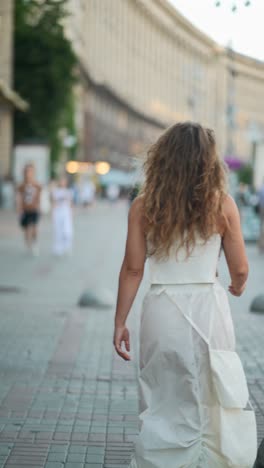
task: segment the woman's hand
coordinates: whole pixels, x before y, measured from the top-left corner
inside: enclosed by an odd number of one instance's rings
[[[228,289],[231,294],[238,297],[241,296],[244,291],[246,287],[246,283],[244,283],[244,285],[242,287],[238,288],[235,287],[231,284]]]
[[[245,244],[241,227],[240,217],[238,209],[233,199],[228,195],[225,199],[223,205],[223,213],[226,219],[225,225],[226,224],[223,236],[223,247],[229,270],[231,279],[231,283],[228,289],[231,294],[235,296],[241,296],[241,295],[245,289],[248,275],[248,262],[245,248]]]
[[[123,350],[122,348],[122,344],[124,341],[125,350],[129,352],[130,350],[130,342],[129,331],[125,325],[122,326],[116,325],[114,334],[113,343],[115,347],[116,352],[125,360],[128,361],[131,359],[128,353]]]

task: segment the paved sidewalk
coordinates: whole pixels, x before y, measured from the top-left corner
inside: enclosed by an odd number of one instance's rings
[[[138,428],[137,414],[138,408],[136,376],[136,355],[131,363],[125,363],[114,354],[112,348],[113,310],[80,309],[76,306],[78,298],[85,288],[103,288],[115,294],[117,286],[118,273],[123,253],[125,237],[127,206],[121,202],[114,206],[102,203],[90,209],[78,212],[75,219],[76,229],[74,255],[70,258],[54,259],[50,253],[51,231],[49,220],[44,218],[41,227],[41,255],[37,258],[32,258],[25,254],[14,216],[0,213],[0,402],[0,467],[19,468],[124,468],[128,466]],[[247,291],[241,300],[231,299],[237,334],[239,352],[243,360],[249,381],[253,404],[257,412],[260,439],[264,437],[264,392],[263,317],[248,313],[248,305],[255,294],[263,290],[263,271],[264,258],[259,256],[254,246],[249,246],[249,254],[252,265],[252,272]],[[138,324],[140,299],[147,285],[143,284],[129,321],[134,344]],[[226,269],[222,267],[220,272],[225,284],[227,278]]]
[[[113,208],[108,205],[100,205],[94,208],[79,212],[76,216],[75,250],[72,258],[54,259],[50,253],[51,234],[49,221],[43,219],[41,229],[41,253],[39,259],[26,256],[13,216],[2,214],[0,252],[1,259],[0,274],[1,323],[0,333],[0,466],[10,467],[81,468],[114,468],[127,466],[130,459],[134,436],[137,432],[137,391],[135,377],[135,367],[124,363],[112,354],[113,310],[80,309],[76,306],[79,295],[87,287],[100,287],[115,292],[124,243],[126,226],[125,220],[127,207],[122,203]],[[10,287],[19,288],[13,292],[7,292]]]

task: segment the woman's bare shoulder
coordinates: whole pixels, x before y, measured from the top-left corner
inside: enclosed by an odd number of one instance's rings
[[[221,212],[221,213],[218,220],[218,230],[221,236],[223,237],[227,231],[232,226],[234,222],[237,224],[239,220],[239,212],[236,204],[232,196],[228,194],[226,194],[222,201]]]
[[[133,217],[142,217],[144,212],[144,199],[142,195],[136,197],[132,203],[129,211],[129,215]]]

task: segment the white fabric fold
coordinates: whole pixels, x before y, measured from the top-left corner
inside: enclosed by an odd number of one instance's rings
[[[210,354],[210,360],[213,382],[220,404],[225,408],[238,408],[242,409],[246,407],[249,398],[248,389],[244,372],[240,359],[236,352],[232,351],[210,349],[209,356]]]
[[[257,438],[255,414],[254,414],[253,410],[237,409],[227,409],[220,407],[220,414],[221,436],[221,450],[228,460],[228,466],[242,468],[252,467],[256,457],[257,447]]]
[[[217,281],[215,284],[171,285],[153,285],[144,299],[141,320],[140,343],[140,375],[139,380],[141,400],[140,405],[141,410],[140,417],[141,430],[135,446],[135,455],[129,468],[252,468],[256,452],[256,426],[253,411],[244,410],[248,400],[248,391],[244,372],[239,358],[235,350],[235,337],[226,293]],[[245,436],[239,437],[242,432]]]

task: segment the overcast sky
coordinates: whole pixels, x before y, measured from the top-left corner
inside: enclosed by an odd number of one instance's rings
[[[241,53],[252,56],[260,60],[264,60],[264,0],[251,0],[251,6],[245,7],[245,0],[221,0],[221,7],[215,7],[216,0],[169,0],[181,13],[200,29],[210,36],[220,44],[226,45],[231,41],[234,49]],[[231,8],[234,3],[238,4],[236,13],[231,13]]]

